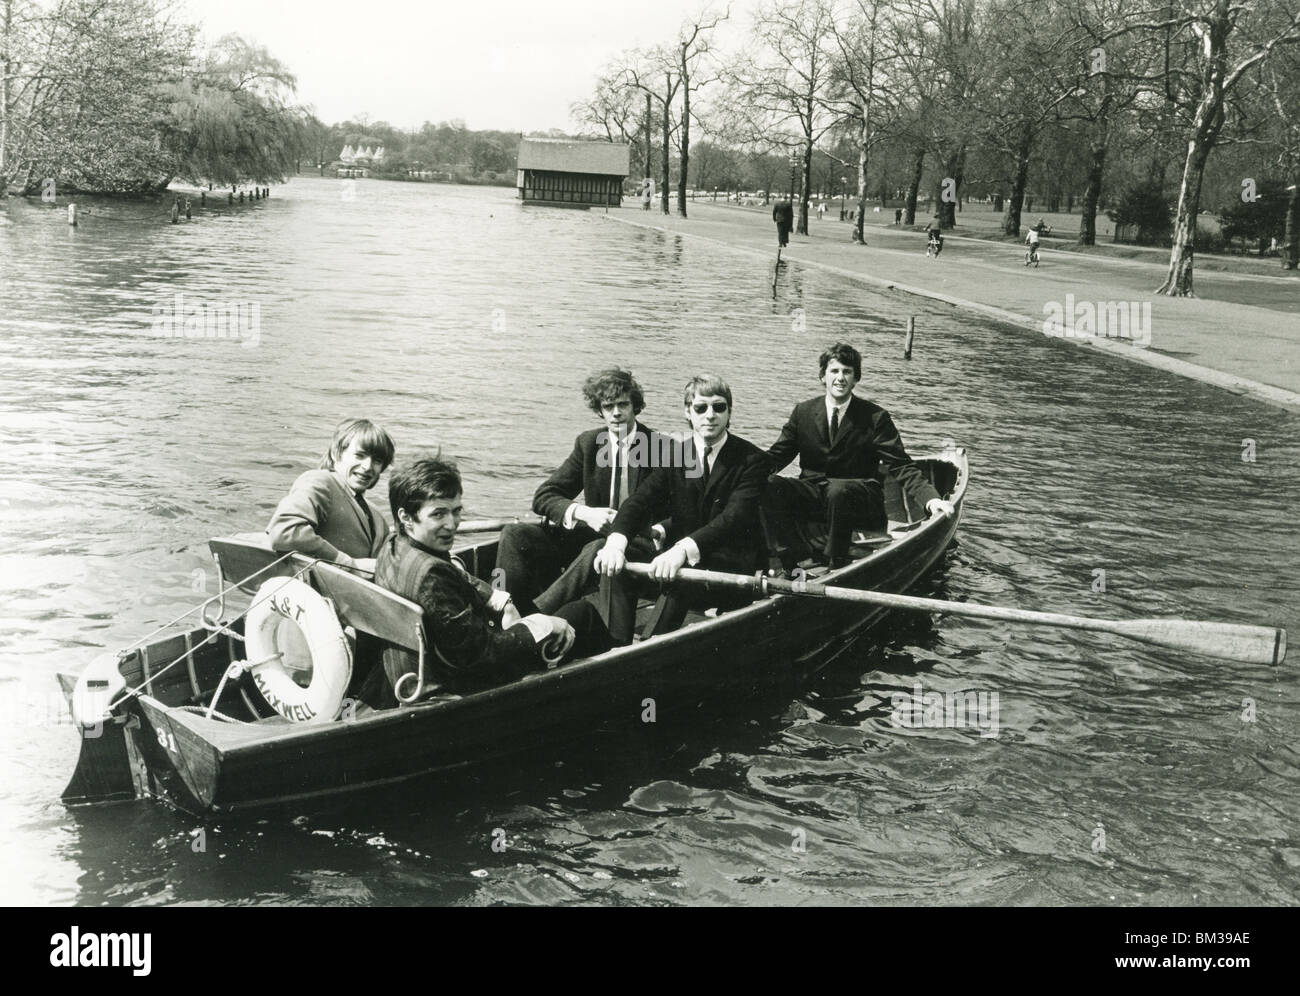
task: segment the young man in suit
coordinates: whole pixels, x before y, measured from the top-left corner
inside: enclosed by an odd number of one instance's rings
[[[550,615],[519,613],[508,596],[469,574],[452,553],[463,505],[461,477],[455,465],[440,459],[421,459],[396,471],[390,482],[389,495],[396,531],[387,537],[378,554],[374,582],[423,607],[430,679],[442,690],[465,694],[507,682],[570,658],[598,654],[609,648],[609,636],[594,606],[584,601],[571,602]],[[383,671],[362,691],[362,700],[378,708],[396,704],[395,689],[406,674],[417,672],[417,656],[403,648],[387,645],[383,654]]]
[[[765,456],[756,446],[729,431],[733,397],[727,383],[717,376],[701,373],[687,382],[684,394],[685,413],[693,433],[671,465],[657,467],[620,509],[593,566],[598,573],[611,577],[621,574],[626,564],[629,539],[657,518],[671,517],[667,533],[668,548],[650,562],[652,577],[671,581],[684,566],[749,573],[762,563],[764,546],[758,510],[768,471]],[[699,601],[691,592],[671,590],[654,632],[668,632],[680,626],[688,608]],[[613,602],[624,607],[624,613],[610,620],[610,634],[616,644],[629,642],[631,619],[625,608],[636,599],[632,587],[619,581]],[[750,600],[744,598],[723,600],[727,607]],[[718,605],[720,595],[711,598]]]
[[[953,514],[953,505],[942,499],[907,453],[888,411],[852,394],[861,376],[861,355],[852,346],[838,342],[824,350],[819,359],[819,371],[826,393],[795,406],[776,443],[767,451],[773,477],[769,480],[763,503],[772,569],[791,573],[799,560],[795,527],[798,519],[822,519],[829,525],[825,548],[813,558],[837,568],[848,562],[852,529],[861,526],[883,527],[887,524],[880,468],[882,463],[900,482],[906,493],[931,514]],[[775,476],[798,455],[801,473],[798,479]]]
[[[569,457],[536,491],[532,510],[549,521],[545,524],[510,524],[501,533],[496,564],[503,572],[504,584],[524,614],[536,611],[548,614],[592,590],[592,563],[622,503],[638,489],[650,470],[645,454],[653,452],[658,434],[637,420],[645,405],[642,389],[630,372],[616,367],[593,374],[583,385],[584,400],[604,424],[579,434]],[[634,543],[637,559],[648,559],[655,551],[651,533]]]

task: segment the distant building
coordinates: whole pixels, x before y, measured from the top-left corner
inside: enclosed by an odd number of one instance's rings
[[[630,172],[630,152],[628,144],[526,138],[520,140],[517,165],[517,187],[523,203],[584,208],[595,206],[620,206],[624,180]]]
[[[339,157],[339,161],[349,165],[353,163],[366,163],[381,164],[385,156],[385,150],[383,145],[372,151],[370,147],[362,147],[355,149],[349,144],[344,147]]]

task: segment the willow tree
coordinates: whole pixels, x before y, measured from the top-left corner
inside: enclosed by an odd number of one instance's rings
[[[289,71],[264,48],[235,35],[225,35],[216,44],[193,73],[168,88],[172,99],[164,130],[164,144],[174,157],[174,176],[193,182],[209,181],[221,184],[282,182],[294,170],[297,160],[310,146],[310,115],[292,102],[296,81]]]

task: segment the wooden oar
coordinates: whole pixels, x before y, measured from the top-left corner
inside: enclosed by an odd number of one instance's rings
[[[495,519],[463,520],[458,527],[458,533],[468,533],[491,532],[499,531],[507,525],[520,523],[537,524],[545,520],[536,516],[530,516],[520,517],[516,516]]]
[[[896,608],[1110,633],[1150,644],[1223,659],[1258,664],[1280,665],[1286,653],[1286,632],[1281,628],[1175,619],[1110,620],[933,599],[883,592],[826,586],[818,583],[757,576],[749,576],[686,568],[677,574],[680,581],[743,589],[760,594],[777,593]],[[649,577],[649,564],[627,563],[629,573]]]

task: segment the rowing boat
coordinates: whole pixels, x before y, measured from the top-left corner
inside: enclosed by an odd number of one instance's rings
[[[212,816],[383,788],[582,738],[596,729],[643,723],[649,706],[659,717],[691,715],[701,703],[739,697],[814,672],[860,641],[889,609],[771,593],[734,612],[691,614],[681,629],[469,695],[437,695],[388,711],[346,706],[332,722],[295,723],[270,709],[255,683],[231,665],[245,656],[241,618],[225,619],[242,593],[253,596],[274,578],[302,578],[328,598],[342,626],[414,649],[422,649],[421,611],[417,606],[333,565],[271,551],[262,533],[210,540],[221,591],[196,608],[202,623],[97,659],[80,675],[59,675],[83,739],[78,765],[62,798],[70,806],[152,797],[197,816]],[[863,590],[903,593],[936,564],[954,538],[969,474],[964,450],[952,448],[916,461],[928,479],[955,506],[955,515],[928,518],[888,475],[884,483],[890,530],[879,534],[856,534],[851,563],[837,569],[808,567],[807,580]],[[455,550],[475,575],[491,579],[497,539],[487,536]]]

